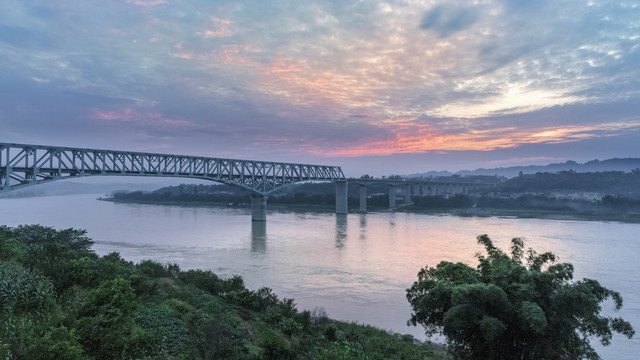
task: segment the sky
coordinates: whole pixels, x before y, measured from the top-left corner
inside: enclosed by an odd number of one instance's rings
[[[0,142],[152,152],[241,159],[277,161],[342,166],[346,176],[408,174],[431,171],[471,169],[640,156],[640,3],[636,1],[417,1],[350,1],[76,0],[37,1],[3,0],[0,4]]]

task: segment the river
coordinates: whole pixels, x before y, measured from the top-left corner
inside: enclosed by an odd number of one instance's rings
[[[487,233],[498,247],[507,250],[512,237],[525,237],[525,247],[532,247],[539,252],[552,251],[560,257],[560,261],[574,263],[575,279],[596,278],[603,286],[620,292],[625,304],[619,314],[640,332],[640,224],[612,222],[451,216],[387,212],[338,216],[332,213],[311,212],[268,211],[267,223],[252,223],[249,209],[127,204],[97,201],[98,195],[68,195],[24,198],[0,198],[0,224],[15,226],[22,224],[39,224],[52,227],[85,229],[95,242],[94,249],[100,256],[115,251],[134,263],[144,259],[176,263],[183,269],[210,269],[222,276],[241,275],[249,288],[270,287],[281,297],[294,298],[300,310],[323,307],[331,318],[369,324],[395,332],[411,334],[424,340],[423,328],[406,326],[411,311],[404,292],[415,279],[420,268],[426,265],[434,266],[443,260],[476,264],[475,254],[483,249],[474,241],[477,235]],[[615,336],[609,348],[593,344],[604,359],[636,359],[640,351],[639,335],[630,340],[620,336]],[[606,313],[612,312],[613,303],[604,303]]]

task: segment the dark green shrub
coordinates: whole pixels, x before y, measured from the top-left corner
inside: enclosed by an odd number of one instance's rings
[[[156,347],[169,355],[176,356],[186,350],[189,344],[190,338],[189,330],[186,324],[175,314],[165,307],[151,305],[147,305],[138,309],[135,314],[135,320],[138,325],[149,333],[153,338]]]
[[[70,330],[63,326],[54,328],[50,328],[42,338],[38,338],[28,351],[26,358],[34,360],[65,359],[66,360],[83,360],[88,359],[73,330]]]

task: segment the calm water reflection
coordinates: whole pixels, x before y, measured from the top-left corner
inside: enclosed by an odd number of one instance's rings
[[[249,211],[241,209],[116,204],[94,200],[96,195],[10,199],[0,198],[0,223],[12,226],[34,223],[61,228],[85,228],[96,242],[94,248],[100,255],[115,251],[134,262],[144,259],[178,263],[183,269],[197,268],[210,269],[223,276],[241,274],[250,288],[269,286],[282,297],[293,297],[301,310],[322,306],[334,318],[368,323],[397,332],[408,333],[424,339],[422,328],[406,327],[410,311],[404,292],[415,279],[420,268],[426,265],[434,266],[442,260],[458,261],[475,264],[474,254],[482,249],[474,242],[477,234],[488,233],[498,246],[506,249],[512,236],[526,237],[526,245],[541,251],[553,251],[564,261],[574,263],[576,280],[585,277],[598,279],[603,285],[620,292],[625,301],[621,315],[640,331],[640,280],[638,276],[640,248],[640,225],[608,222],[552,221],[532,219],[470,218],[394,213],[351,214],[340,216],[330,213],[268,212],[268,222],[251,222]],[[640,350],[640,341],[615,337],[612,346],[599,351],[605,359],[635,359]]]
[[[267,222],[259,221],[251,221],[251,251],[259,253],[266,253],[267,236],[266,235]]]

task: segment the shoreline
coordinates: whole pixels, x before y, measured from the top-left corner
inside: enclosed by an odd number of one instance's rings
[[[559,220],[582,221],[608,221],[626,223],[640,223],[640,213],[628,212],[629,213],[587,211],[559,211],[528,209],[468,208],[434,209],[427,209],[417,208],[412,204],[398,206],[393,209],[378,207],[369,208],[368,213],[387,212],[391,211],[409,213],[431,215],[451,215],[461,217],[511,217],[525,219]],[[188,201],[159,201],[129,200],[99,197],[97,200],[119,203],[195,207],[208,207],[250,209],[250,204],[237,204],[231,205],[220,202]],[[267,204],[270,210],[297,212],[307,212],[311,211],[325,213],[334,212],[334,207],[330,205],[300,204],[279,204]],[[349,208],[349,213],[360,213],[356,207]]]

